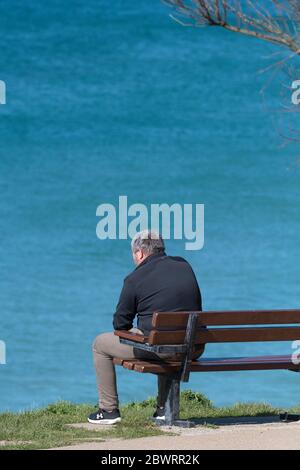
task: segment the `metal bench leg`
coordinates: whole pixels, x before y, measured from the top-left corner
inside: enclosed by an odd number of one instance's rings
[[[158,425],[163,425],[185,427],[191,427],[195,424],[186,420],[179,420],[180,398],[180,380],[178,376],[158,375],[158,404],[161,406],[165,405],[165,420],[160,420],[156,419],[155,422]]]

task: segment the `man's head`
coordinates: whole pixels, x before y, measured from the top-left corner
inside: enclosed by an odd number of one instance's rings
[[[144,230],[144,231],[137,233],[132,240],[131,245],[133,258],[134,262],[137,266],[145,260],[148,256],[159,253],[163,253],[165,251],[165,247],[164,242],[160,234],[154,231]]]

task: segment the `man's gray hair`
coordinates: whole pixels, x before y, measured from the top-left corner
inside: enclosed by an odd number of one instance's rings
[[[165,247],[164,242],[161,236],[158,232],[149,230],[143,230],[135,235],[131,243],[132,252],[134,253],[140,250],[146,255],[156,254],[165,251]]]

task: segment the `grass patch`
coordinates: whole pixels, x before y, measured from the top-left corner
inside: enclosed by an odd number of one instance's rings
[[[66,424],[86,422],[87,416],[96,409],[92,405],[74,404],[67,402],[59,402],[40,409],[16,413],[0,413],[0,440],[3,444],[0,449],[35,449],[69,445],[79,442],[115,438],[131,438],[160,435],[165,433],[148,419],[153,413],[155,406],[155,398],[150,398],[142,402],[131,403],[121,407],[122,422],[108,429],[93,431],[66,426]],[[202,394],[186,390],[181,393],[181,418],[208,418],[254,416],[268,416],[278,414],[280,410],[267,404],[253,403],[248,404],[239,403],[229,407],[215,407],[211,401]],[[299,408],[292,408],[294,412],[299,412]]]

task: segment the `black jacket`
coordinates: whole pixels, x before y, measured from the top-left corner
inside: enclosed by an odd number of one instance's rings
[[[162,312],[167,311],[198,311],[202,310],[201,293],[194,273],[191,267],[187,261],[180,257],[174,257],[168,256],[164,253],[159,253],[147,257],[130,275],[125,278],[123,287],[113,320],[113,326],[115,330],[128,330],[132,328],[134,319],[137,314],[137,326],[146,336],[151,329],[151,324],[152,314],[156,311]]]

